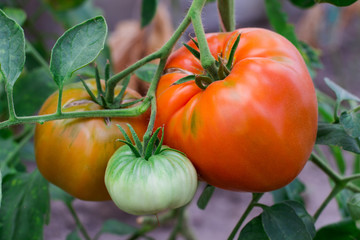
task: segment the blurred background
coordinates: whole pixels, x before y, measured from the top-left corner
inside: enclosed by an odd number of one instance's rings
[[[0,0],[0,6],[22,5],[32,22],[24,26],[26,35],[35,47],[49,59],[49,54],[45,49],[51,49],[58,37],[63,33],[65,29],[91,16],[102,14],[106,18],[109,29],[108,45],[114,73],[120,71],[138,59],[156,50],[171,36],[172,32],[181,21],[191,3],[189,0],[160,0],[158,12],[152,24],[144,29],[140,29],[140,12],[141,0],[100,0],[90,1],[74,8],[70,11],[54,13],[51,8],[40,0]],[[348,7],[339,8],[326,4],[317,5],[308,9],[300,9],[295,7],[287,1],[283,1],[284,11],[288,14],[290,23],[294,24],[299,39],[316,48],[319,52],[323,66],[318,69],[314,81],[317,88],[331,95],[332,93],[324,83],[324,76],[329,78],[354,94],[359,96],[360,90],[359,79],[360,71],[360,1]],[[251,194],[226,191],[217,188],[205,211],[197,208],[196,201],[205,184],[200,184],[199,191],[190,206],[188,215],[195,234],[200,239],[226,239],[235,225],[251,198]],[[138,218],[121,212],[112,202],[87,202],[76,199],[74,205],[91,236],[95,235],[104,220],[112,218],[137,226]],[[299,178],[308,186],[303,195],[309,213],[312,215],[330,191],[328,178],[309,161]],[[75,227],[75,222],[62,202],[58,201],[52,201],[51,208],[51,220],[49,225],[45,227],[44,240],[63,240]],[[270,28],[264,9],[264,1],[260,0],[244,1],[237,0],[236,5],[236,28],[247,27],[261,27]],[[215,1],[206,5],[203,14],[203,20],[206,32],[214,32],[219,31],[219,20]],[[340,219],[336,204],[333,200],[320,217],[317,223],[317,228]],[[149,235],[157,239],[166,239],[171,228],[165,225],[160,227]],[[147,85],[136,79],[132,79],[131,86],[144,93]],[[23,110],[23,114],[34,114],[43,102],[40,98],[37,104],[29,109]],[[266,193],[261,202],[268,204],[272,203],[272,194]],[[43,100],[47,97],[56,86],[49,81],[48,92],[44,93]],[[104,235],[99,239],[108,240],[121,238],[110,235]],[[187,36],[192,33],[191,26],[179,44],[188,40]],[[30,168],[34,168],[35,164],[31,156],[27,163]],[[249,216],[249,219],[259,214],[261,210],[257,209]],[[30,148],[28,154],[33,154]],[[43,0],[47,2],[52,0]]]

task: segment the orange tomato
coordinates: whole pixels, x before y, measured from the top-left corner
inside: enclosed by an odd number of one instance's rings
[[[41,125],[37,123],[35,135],[35,153],[37,165],[43,176],[49,181],[75,197],[84,200],[99,201],[111,199],[105,187],[104,179],[105,171],[108,161],[114,152],[123,144],[115,140],[124,138],[115,124],[121,125],[124,129],[128,129],[125,123],[130,123],[133,127],[139,136],[143,136],[147,127],[148,115],[144,114],[138,117],[126,118],[113,118],[109,119],[99,118],[66,119],[47,122]],[[97,110],[101,110],[103,108],[94,102],[84,88],[81,83],[67,85],[64,89],[62,99],[62,112]],[[55,113],[57,105],[58,91],[47,99],[40,110],[39,115]],[[138,93],[130,89],[127,89],[123,98],[123,102],[135,100],[141,97]],[[96,84],[94,80],[87,80],[86,82],[95,95],[97,94]],[[120,93],[120,87],[117,87],[116,93]]]
[[[158,109],[156,127],[165,125],[165,134],[164,143],[185,153],[193,163],[201,179],[214,186],[230,190],[254,192],[263,192],[278,189],[290,183],[302,170],[312,150],[315,141],[317,129],[317,102],[314,86],[303,59],[297,49],[286,39],[280,35],[268,30],[257,28],[243,28],[230,33],[213,33],[206,36],[212,54],[216,59],[219,55],[226,61],[237,36],[241,33],[240,41],[235,53],[234,60],[230,74],[225,78],[212,83],[203,91],[192,81],[172,86],[175,81],[192,74],[205,74],[199,61],[185,47],[181,47],[170,56],[165,69],[165,73],[161,78],[156,92]],[[195,43],[187,43],[197,50]]]

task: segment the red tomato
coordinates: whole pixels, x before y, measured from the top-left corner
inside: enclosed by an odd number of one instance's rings
[[[200,62],[183,46],[171,55],[165,68],[165,74],[161,77],[157,90],[157,99],[158,111],[155,127],[165,125],[165,144],[185,153],[193,163],[202,179],[214,186],[230,190],[256,192],[264,192],[280,188],[291,182],[302,170],[312,150],[315,141],[317,129],[317,101],[313,83],[302,57],[298,51],[287,39],[271,31],[257,28],[243,28],[231,33],[220,33],[208,34],[207,38],[211,53],[217,59],[218,55],[227,60],[236,37],[241,33],[240,43],[237,47],[231,72],[225,79],[213,82],[203,91],[192,81],[176,85],[170,84],[190,74],[205,74]],[[197,49],[193,42],[188,42],[190,46]]]
[[[40,171],[47,180],[61,188],[70,194],[80,199],[93,201],[110,200],[110,197],[105,187],[104,178],[107,162],[115,151],[123,144],[115,140],[124,138],[116,124],[120,124],[124,129],[128,129],[125,123],[130,123],[133,127],[139,136],[143,136],[147,128],[148,116],[149,115],[145,114],[138,117],[130,118],[113,118],[109,119],[99,118],[66,119],[47,122],[41,125],[37,123],[35,135],[35,152],[37,164]],[[62,112],[96,110],[100,110],[103,108],[94,102],[93,102],[81,83],[67,85],[64,89],[62,100]],[[48,98],[41,108],[39,115],[54,113],[57,107],[58,91]],[[123,99],[123,102],[135,100],[141,97],[138,93],[128,88]],[[97,94],[96,85],[94,80],[87,80],[87,83],[95,95]],[[120,89],[115,90],[118,94]]]

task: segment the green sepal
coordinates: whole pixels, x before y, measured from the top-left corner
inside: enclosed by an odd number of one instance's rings
[[[117,109],[121,108],[125,108],[133,105],[144,100],[146,98],[142,98],[129,102],[123,104],[119,103],[121,104],[115,104],[109,107]]]
[[[193,56],[200,60],[200,52],[197,50],[188,45],[189,44],[183,43],[184,46],[191,52]]]
[[[154,153],[155,155],[160,153],[161,152],[161,148],[163,143],[164,135],[164,130],[162,126],[162,135],[160,140],[158,144],[157,143],[157,147]]]
[[[141,158],[141,155],[138,150],[132,143],[133,142],[129,142],[121,139],[116,140],[120,142],[121,142],[127,145],[128,147],[129,145],[129,147],[135,156],[139,158],[140,156]]]
[[[241,34],[241,32],[237,37],[231,49],[228,61],[226,65],[227,68],[230,69],[232,68],[233,60],[234,60],[234,56],[240,40]]]
[[[110,77],[110,63],[108,59],[105,66],[105,82],[107,82],[107,81]],[[105,90],[106,92],[106,89]]]
[[[80,78],[80,80],[82,83],[85,89],[94,102],[95,102],[100,105],[99,101],[97,100],[100,100],[96,97],[95,96],[88,86],[82,78]]]
[[[131,139],[130,138],[123,128],[118,124],[117,125],[117,126],[123,135],[126,141],[132,143]]]
[[[121,101],[125,93],[127,87],[130,81],[130,76],[127,77],[122,80],[123,81],[122,84],[122,88],[118,95],[115,97],[114,102],[117,103],[117,102],[121,103]]]
[[[187,76],[182,78],[178,80],[171,84],[172,85],[176,85],[191,81],[195,80],[196,76],[197,75],[189,75]]]
[[[95,67],[95,74],[96,84],[98,92],[98,94],[97,98],[99,99],[101,95],[104,95],[103,88],[102,90],[100,75],[99,70],[97,64]]]
[[[139,150],[140,154],[141,156],[142,154],[142,149],[143,147],[141,142],[133,127],[129,124],[126,125],[129,127],[129,128],[132,135],[137,148]]]
[[[197,47],[198,49],[199,47],[199,45],[197,41],[191,36],[189,36],[191,40]]]
[[[153,151],[157,137],[158,134],[161,129],[161,127],[159,127],[153,134],[150,139],[146,147],[146,149],[144,153],[144,157],[147,161],[153,154]]]
[[[209,84],[210,85],[213,82],[211,78],[206,76],[198,75],[200,76],[196,76],[195,81],[195,82],[199,88],[205,90]]]

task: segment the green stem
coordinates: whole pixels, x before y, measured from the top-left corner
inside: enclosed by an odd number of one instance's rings
[[[57,114],[57,113],[45,115],[36,116],[32,116],[18,117],[14,120],[8,120],[0,123],[0,129],[14,125],[28,123],[39,123],[41,124],[48,121],[58,120],[62,119],[79,118],[88,118],[97,117],[101,118],[108,117],[131,117],[138,116],[144,113],[149,108],[150,104],[149,98],[145,98],[142,103],[132,108],[118,109],[105,109],[100,111],[96,110],[96,111],[72,112],[61,112],[61,114]]]
[[[252,199],[241,217],[233,230],[228,238],[228,240],[230,240],[234,239],[235,236],[238,231],[245,220],[246,218],[252,210],[256,205],[263,195],[263,193],[253,193],[252,198]]]
[[[162,58],[164,59],[161,59],[158,67],[151,84],[147,93],[147,97],[151,98],[151,113],[149,123],[146,131],[143,137],[143,143],[144,141],[143,147],[144,147],[143,151],[144,153],[147,147],[147,146],[152,134],[155,122],[157,109],[156,99],[155,95],[156,89],[157,84],[160,78],[166,63],[167,58]]]
[[[61,86],[63,85],[59,86],[58,98],[58,102],[57,107],[56,115],[60,115],[59,116],[62,114],[62,110],[60,109],[62,109],[61,104],[62,104],[62,100],[63,86]]]
[[[335,183],[336,184],[340,182],[341,181],[341,177],[325,163],[325,161],[321,159],[318,155],[313,152],[310,157],[311,161],[327,174]]]
[[[350,176],[346,177],[345,177],[341,180],[346,183],[356,180],[360,179],[360,173],[356,173],[358,174],[354,174]]]
[[[149,62],[160,57],[161,55],[161,50],[156,52],[155,52],[141,59],[135,63],[119,73],[111,77],[107,82],[107,86],[105,96],[106,101],[110,103],[112,103],[114,98],[114,91],[116,86],[119,81],[125,78],[130,74],[140,67]]]
[[[76,212],[71,203],[67,203],[64,205],[66,205],[74,219],[78,228],[83,235],[86,240],[91,240],[91,239],[84,226],[80,220]]]
[[[192,12],[190,8],[189,13],[191,14],[191,18],[194,29],[197,39],[199,45],[200,55],[200,61],[202,66],[211,76],[214,80],[218,80],[219,78],[217,73],[216,62],[215,58],[212,55],[209,48],[203,26],[201,16],[201,10],[193,10]]]
[[[222,29],[224,32],[229,31],[234,31],[235,29],[236,24],[235,17],[235,7],[234,0],[218,0],[218,7],[221,19],[221,25]]]
[[[13,96],[13,89],[11,85],[7,83],[5,85],[7,97],[8,105],[9,116],[9,120],[12,121],[16,120],[17,118],[15,111]]]
[[[344,188],[343,184],[336,184],[335,186],[327,197],[315,213],[313,217],[315,222],[316,222],[318,218],[322,212],[328,204],[338,193],[344,189]]]

